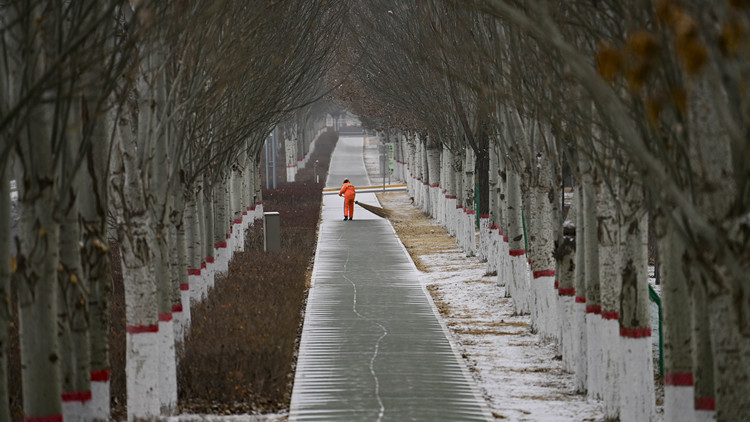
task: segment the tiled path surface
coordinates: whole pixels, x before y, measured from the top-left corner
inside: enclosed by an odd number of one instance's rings
[[[460,421],[492,419],[460,359],[447,339],[445,329],[439,320],[435,309],[419,281],[419,274],[389,223],[359,207],[355,209],[354,221],[343,221],[343,199],[335,195],[324,195],[324,206],[312,279],[313,286],[309,295],[290,410],[290,421]],[[341,137],[333,156],[327,187],[339,187],[347,176],[355,186],[369,186],[362,158],[362,137]],[[357,195],[358,201],[378,205],[373,193]]]

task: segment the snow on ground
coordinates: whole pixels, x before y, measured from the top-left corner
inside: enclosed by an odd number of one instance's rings
[[[455,246],[455,242],[439,224],[411,205],[411,201],[404,192],[377,194],[382,205],[394,212],[391,222],[423,275],[422,280],[433,299],[452,335],[453,340],[496,419],[516,421],[596,421],[604,419],[600,403],[586,400],[585,395],[575,394],[572,374],[564,372],[555,346],[541,342],[536,334],[531,333],[529,316],[514,316],[511,298],[506,298],[505,289],[497,285],[495,276],[485,275],[486,264],[480,263],[476,257],[468,257]]]

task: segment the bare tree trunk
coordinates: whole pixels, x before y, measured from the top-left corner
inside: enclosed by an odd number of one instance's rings
[[[601,309],[599,279],[599,249],[596,189],[591,171],[582,172],[582,182],[584,230],[585,264],[584,273],[585,277],[586,323],[586,372],[587,376],[586,383],[588,397],[597,398],[601,396],[602,369],[601,364],[602,358],[601,341],[599,330],[601,319]]]
[[[527,223],[530,248],[527,252],[530,258],[533,270],[532,277],[532,318],[534,326],[542,338],[549,339],[555,338],[558,331],[555,322],[557,313],[555,308],[556,302],[556,291],[554,287],[556,264],[554,258],[555,240],[553,224],[554,195],[551,193],[554,188],[553,173],[553,162],[537,148],[535,168],[536,173],[531,185],[533,204]]]
[[[507,165],[505,156],[500,156],[498,163],[498,187],[497,185],[499,207],[498,214],[499,219],[497,224],[498,252],[498,267],[497,282],[499,286],[506,286],[506,295],[507,293],[507,286],[512,276],[509,251],[508,224],[509,215],[508,208],[508,196]]]
[[[602,182],[597,185],[597,211],[599,226],[598,232],[599,244],[599,277],[601,297],[601,311],[599,323],[599,339],[602,355],[601,392],[604,403],[605,415],[610,418],[618,418],[619,410],[619,381],[621,358],[620,354],[619,317],[621,285],[619,252],[619,223],[617,219],[617,207],[613,190],[617,190],[618,182],[616,177],[610,179],[611,186]]]
[[[159,316],[157,283],[153,273],[154,247],[152,242],[154,235],[141,172],[142,166],[136,150],[133,131],[126,118],[118,124],[117,152],[112,174],[112,193],[117,213],[118,240],[120,244],[125,295],[127,329],[126,350],[127,404],[129,420],[154,418],[160,416],[159,381],[159,350],[158,346]]]
[[[692,283],[692,334],[693,366],[695,373],[694,400],[695,406],[695,422],[707,422],[716,420],[715,377],[714,368],[716,364],[712,350],[711,329],[707,297],[706,282],[699,270],[694,265],[691,271]]]
[[[530,284],[523,229],[520,178],[518,174],[515,170],[509,168],[507,171],[508,177],[508,225],[509,253],[512,269],[512,277],[508,285],[508,292],[514,301],[517,314],[529,314],[529,288]]]
[[[96,421],[108,421],[110,417],[110,378],[109,345],[110,314],[109,301],[111,290],[111,271],[107,225],[107,216],[109,208],[108,175],[110,158],[111,132],[110,116],[106,115],[90,122],[94,125],[91,131],[91,139],[86,155],[85,167],[82,171],[81,189],[78,191],[83,229],[82,265],[84,277],[88,282],[89,292],[88,296],[90,329],[91,389],[91,418]],[[89,92],[86,96],[88,103],[99,104],[97,93]]]
[[[462,178],[464,160],[462,150],[456,150],[451,153],[452,160],[450,164],[452,168],[451,178],[452,180],[453,194],[455,203],[453,208],[448,210],[450,217],[451,225],[453,229],[452,234],[455,238],[458,244],[461,234],[460,230],[463,198],[464,193],[462,188],[463,184],[463,176]]]
[[[462,205],[463,211],[462,219],[463,225],[463,248],[467,256],[476,256],[477,251],[476,240],[476,223],[475,190],[475,163],[476,157],[472,149],[467,147],[464,154],[463,177],[462,187],[464,192]]]
[[[286,126],[286,130],[282,131],[284,144],[287,170],[286,172],[287,182],[294,182],[297,170],[297,132],[298,128],[296,123],[289,123]]]
[[[587,352],[588,348],[587,344],[586,281],[586,256],[588,247],[586,235],[586,220],[584,196],[584,183],[582,177],[578,182],[574,195],[576,214],[575,259],[575,279],[573,292],[574,296],[572,331],[574,360],[575,384],[576,391],[585,392],[587,388]],[[578,157],[579,169],[579,175],[588,170],[586,159],[580,153]]]
[[[439,203],[442,196],[440,191],[441,189],[441,170],[440,163],[442,146],[435,137],[428,137],[426,150],[427,154],[428,185],[427,194],[429,200],[430,216],[437,219],[439,218]]]
[[[223,274],[227,272],[228,268],[227,231],[227,209],[226,205],[228,184],[223,173],[217,178],[216,183],[213,187],[213,209],[215,210],[214,219],[213,244],[215,251],[215,270],[217,274]]]
[[[11,298],[10,282],[11,274],[11,262],[10,245],[12,232],[11,227],[11,208],[10,175],[11,159],[0,159],[0,207],[0,243],[0,298]],[[9,301],[5,301],[0,306],[0,421],[11,421],[8,396],[8,368],[7,361],[8,353],[9,331],[11,320],[11,305]]]
[[[200,291],[203,280],[203,274],[204,258],[201,240],[202,240],[201,234],[200,198],[202,194],[196,187],[192,191],[186,202],[185,207],[184,221],[186,241],[186,251],[188,262],[187,271],[186,290],[181,284],[181,302],[183,309],[183,313],[190,312],[190,305],[191,299],[197,302],[200,300]]]
[[[57,272],[59,261],[59,222],[52,206],[56,201],[56,163],[53,155],[54,147],[52,143],[52,113],[48,106],[32,109],[29,119],[28,137],[20,141],[20,155],[17,164],[19,171],[15,176],[19,193],[18,209],[19,217],[19,237],[14,280],[18,290],[18,303],[24,409],[24,415],[28,418],[51,418],[62,417],[59,349],[57,335]]]
[[[205,257],[206,267],[204,287],[200,294],[201,298],[205,298],[208,292],[213,287],[216,270],[214,242],[214,215],[213,192],[215,187],[211,185],[208,175],[204,176],[202,195],[201,199],[203,203],[203,236],[202,240],[203,248],[203,253]]]
[[[457,202],[456,201],[455,173],[456,173],[454,164],[455,160],[452,151],[445,145],[443,152],[444,159],[443,164],[445,168],[445,176],[443,179],[445,193],[444,218],[444,224],[449,234],[452,236],[456,235],[454,215],[455,215]]]
[[[78,174],[77,161],[82,137],[80,107],[74,107],[70,117],[65,119],[69,131],[61,162],[60,179],[62,188],[58,197],[58,208],[60,212],[60,250],[58,274],[58,335],[60,350],[62,385],[63,416],[66,420],[77,421],[87,420],[91,398],[90,370],[89,315],[88,295],[90,290],[88,281],[83,275],[80,244],[81,240],[80,217],[77,192],[82,188]]]
[[[694,319],[704,321],[707,314],[710,328],[710,345],[713,356],[707,361],[699,361],[694,370],[695,382],[695,404],[696,416],[711,417],[715,408],[717,421],[745,420],[750,412],[750,298],[750,252],[748,248],[748,193],[747,140],[743,135],[740,139],[730,137],[734,121],[725,115],[728,107],[743,107],[737,104],[737,92],[733,92],[726,73],[719,75],[715,68],[697,77],[688,87],[688,131],[690,143],[691,180],[700,211],[721,227],[721,242],[732,246],[736,268],[730,270],[729,266],[715,263],[723,261],[720,255],[701,250],[689,252],[688,256],[698,258],[690,263],[707,262],[715,267],[703,270],[700,278],[696,273],[694,265],[690,265],[689,281],[699,281],[692,286],[694,298],[705,289],[707,304],[704,315],[694,315]],[[693,340],[697,347],[696,354],[705,355],[708,346],[703,329],[692,333],[701,336]],[[692,233],[701,247],[702,233]],[[730,86],[729,90],[715,82],[720,80]],[[709,396],[712,383],[715,396]],[[713,361],[714,368],[707,367]]]
[[[652,420],[655,414],[654,393],[654,379],[648,291],[648,214],[644,203],[643,186],[634,180],[620,180],[620,194],[622,214],[620,220],[621,248],[621,258],[620,271],[622,290],[620,301],[619,329],[622,364],[619,389],[620,393],[620,418],[622,422]]]
[[[662,215],[656,215],[658,245],[662,262],[660,266],[662,281],[662,299],[664,334],[664,380],[665,388],[664,413],[666,422],[694,420],[694,408],[693,403],[694,395],[691,340],[691,312],[689,304],[690,296],[684,273],[683,260],[685,253],[683,242],[678,236],[672,223]]]

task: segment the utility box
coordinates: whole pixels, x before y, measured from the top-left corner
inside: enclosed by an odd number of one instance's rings
[[[264,250],[267,252],[279,252],[281,248],[280,235],[280,216],[278,212],[264,212]]]

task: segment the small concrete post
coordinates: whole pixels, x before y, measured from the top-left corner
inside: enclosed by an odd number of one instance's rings
[[[280,241],[280,216],[278,212],[264,212],[264,251],[269,252],[279,252],[281,248]]]

